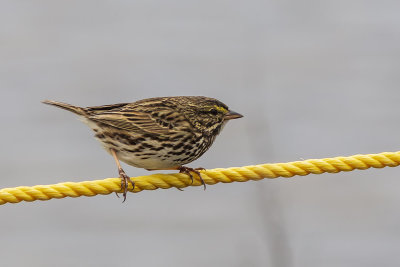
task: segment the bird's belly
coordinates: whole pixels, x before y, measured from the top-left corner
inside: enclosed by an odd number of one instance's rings
[[[200,146],[200,143],[196,144],[193,144],[194,140],[191,138],[187,138],[183,140],[174,141],[168,140],[170,139],[163,140],[143,136],[127,132],[117,131],[110,129],[104,130],[99,128],[92,124],[92,129],[96,132],[95,137],[110,154],[112,148],[116,153],[119,160],[133,166],[148,169],[169,169],[189,163],[198,158],[208,147]]]
[[[172,159],[164,157],[164,154],[156,154],[151,156],[145,157],[147,156],[138,156],[132,153],[121,151],[117,152],[117,157],[122,161],[128,164],[139,168],[143,168],[151,170],[160,169],[167,169],[178,166],[183,165],[179,163],[181,162],[177,162]]]
[[[189,160],[170,148],[166,148],[160,149],[160,145],[149,140],[142,142],[141,145],[136,146],[132,146],[128,144],[114,140],[111,141],[97,138],[102,144],[105,149],[110,153],[110,149],[114,149],[119,160],[130,165],[140,168],[151,169],[167,169],[185,164],[193,160]],[[147,146],[149,147],[142,147]]]

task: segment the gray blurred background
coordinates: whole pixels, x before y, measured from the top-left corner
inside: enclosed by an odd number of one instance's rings
[[[210,151],[189,166],[212,168],[357,154],[399,150],[400,112],[400,2],[348,0],[322,1],[299,0],[231,1],[32,1],[0,0],[0,109],[1,123],[0,188],[108,178],[118,175],[114,161],[92,137],[92,132],[71,113],[41,104],[40,100],[49,99],[85,106],[132,101],[154,96],[201,95],[218,98],[246,117],[228,124]],[[372,170],[209,186],[205,192],[199,187],[190,187],[183,192],[173,189],[129,194],[125,204],[114,195],[0,205],[1,266],[274,266],[282,267],[331,266],[398,266],[400,262],[400,177],[400,168],[386,168],[379,170]],[[126,172],[132,176],[150,174],[144,170],[124,165]]]

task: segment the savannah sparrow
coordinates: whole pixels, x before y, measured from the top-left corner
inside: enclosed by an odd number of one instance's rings
[[[150,170],[177,170],[188,175],[193,180],[192,171],[198,175],[205,189],[205,184],[199,172],[202,168],[190,168],[182,166],[195,160],[208,150],[219,133],[228,120],[242,118],[240,114],[229,110],[227,106],[216,99],[200,96],[178,96],[176,97],[162,97],[146,99],[131,103],[124,103],[83,108],[60,102],[45,100],[43,103],[63,108],[76,114],[95,132],[95,136],[107,151],[112,155],[116,162],[121,180],[121,186],[125,202],[128,187],[128,183],[134,184],[121,167],[119,160],[133,166]]]

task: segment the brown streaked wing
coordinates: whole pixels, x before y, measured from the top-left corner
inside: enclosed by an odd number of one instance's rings
[[[131,106],[126,107],[117,111],[109,111],[94,115],[88,118],[105,124],[113,127],[129,131],[142,131],[151,134],[166,134],[177,131],[170,128],[168,124],[159,116],[155,117],[155,116],[142,110],[135,110],[135,108]],[[162,110],[158,109],[157,114],[161,114],[164,112],[170,113],[173,110],[166,108]]]

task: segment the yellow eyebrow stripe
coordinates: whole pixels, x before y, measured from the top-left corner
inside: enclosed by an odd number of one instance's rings
[[[222,107],[215,105],[214,108],[220,112],[223,112],[224,113],[228,111],[228,110]]]

